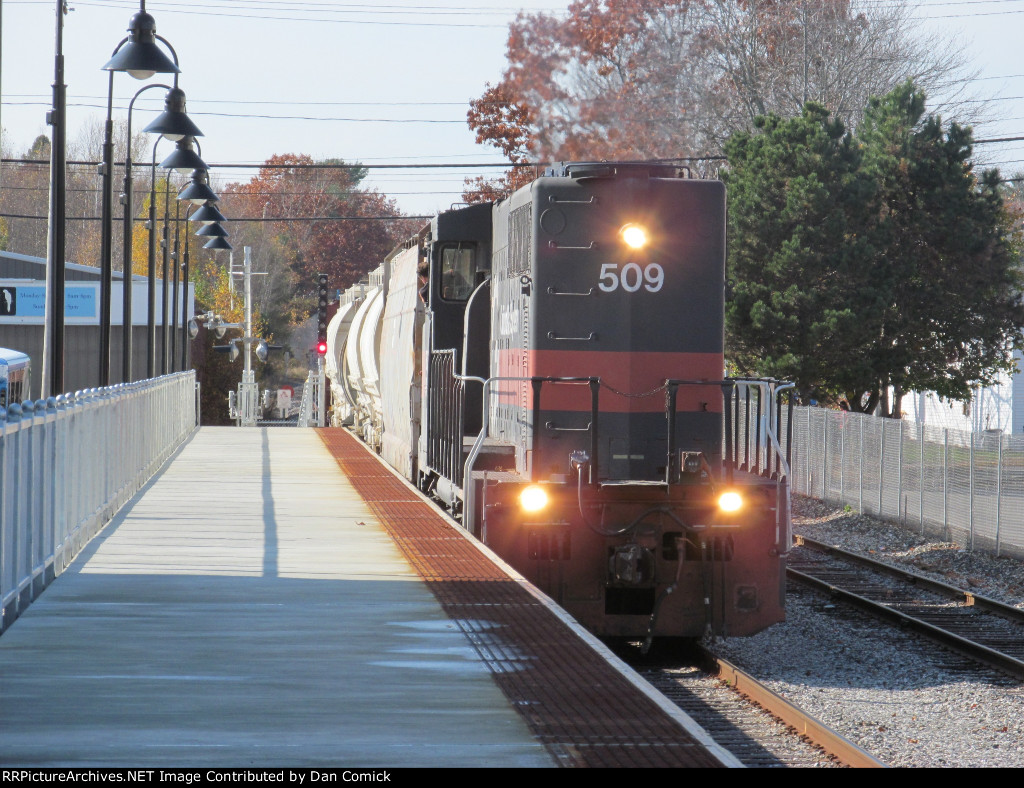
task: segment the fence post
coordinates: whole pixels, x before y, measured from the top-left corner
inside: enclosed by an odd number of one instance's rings
[[[1001,486],[1003,463],[1003,435],[1000,430],[998,436],[997,475],[996,504],[996,531],[995,535],[996,551],[995,550],[996,557],[1000,557],[1000,538],[1001,504]]]
[[[884,470],[885,444],[885,435],[886,419],[882,418],[880,421],[881,425],[880,447],[879,460],[879,477],[878,502],[877,513],[881,518],[882,514],[883,490]]]
[[[823,417],[824,415],[824,423],[821,429],[821,500],[828,502],[828,415],[825,411],[821,411]]]
[[[974,434],[973,429],[970,435],[969,464],[969,478],[970,482],[969,489],[969,518],[970,548],[973,552],[974,544],[974,469]]]
[[[840,439],[840,503],[846,504],[845,493],[845,450],[846,420],[845,412],[841,411],[839,421],[841,430]]]
[[[919,511],[921,531],[922,536],[924,536],[924,484],[925,464],[924,460],[925,448],[925,431],[924,422],[919,422],[919,447],[920,457],[919,480]]]
[[[949,541],[948,510],[948,447],[949,429],[944,427],[943,456],[943,536],[945,540]]]
[[[897,518],[899,519],[900,513],[899,511],[901,503],[903,503],[903,524],[906,525],[906,506],[903,497],[903,470],[902,463],[904,451],[904,424],[902,418],[899,421],[899,430],[898,437],[899,441],[898,454],[898,483],[897,506]]]
[[[806,473],[807,479],[806,490],[808,497],[813,495],[812,485],[813,475],[811,468],[810,435],[811,433],[811,420],[810,407],[805,407],[807,419],[807,427],[805,433],[805,441]]]
[[[858,507],[858,511],[863,512],[863,479],[864,457],[864,423],[865,419],[863,414],[858,414],[859,434],[859,459],[858,480],[859,484]]]

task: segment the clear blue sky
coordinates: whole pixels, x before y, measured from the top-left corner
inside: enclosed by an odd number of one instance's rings
[[[568,6],[566,0],[528,0],[519,4],[476,0],[393,0],[392,4],[285,0],[148,0],[146,9],[156,18],[157,32],[174,46],[183,72],[178,81],[188,96],[188,112],[204,131],[202,154],[208,163],[259,163],[272,154],[290,152],[375,163],[500,161],[497,151],[475,145],[465,123],[466,102],[481,93],[486,82],[501,78],[507,25],[518,7],[559,11]],[[1024,0],[925,0],[916,11],[924,26],[962,33],[965,47],[983,78],[971,85],[977,97],[992,98],[991,112],[996,122],[977,129],[976,137],[1024,136],[1024,65],[1017,56],[1024,24]],[[50,132],[43,119],[50,103],[54,60],[55,0],[2,0],[2,125],[13,152],[22,153],[38,134]],[[125,32],[138,0],[69,0],[64,46],[68,92],[68,136],[71,141],[88,122],[103,119],[108,75],[100,70]],[[431,213],[457,200],[464,173],[455,171],[375,172],[371,184],[394,196],[407,213]],[[1008,173],[1024,169],[1024,142],[979,147],[979,153]],[[153,90],[137,103],[132,122],[140,130],[162,107],[162,91]],[[115,115],[142,84],[119,73],[114,79]],[[218,177],[244,181],[250,173],[233,169]]]

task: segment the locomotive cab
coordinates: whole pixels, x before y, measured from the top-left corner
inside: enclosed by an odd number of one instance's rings
[[[435,218],[423,248],[421,265],[426,268],[427,278],[422,291],[427,308],[422,337],[423,360],[422,367],[423,383],[422,422],[426,427],[422,434],[419,447],[419,487],[435,495],[455,511],[463,498],[462,479],[466,450],[466,436],[480,431],[482,400],[481,384],[465,378],[481,379],[487,376],[490,314],[489,280],[491,263],[491,203],[445,212]]]

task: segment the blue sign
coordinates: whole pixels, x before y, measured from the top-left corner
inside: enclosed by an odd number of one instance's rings
[[[0,323],[40,324],[44,322],[47,297],[46,286],[42,284],[27,284],[12,280],[0,281]],[[65,283],[64,312],[66,322],[74,324],[97,324],[99,309],[99,293],[97,284],[75,284]]]

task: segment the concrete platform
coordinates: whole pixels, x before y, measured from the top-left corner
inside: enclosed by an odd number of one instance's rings
[[[515,767],[556,765],[544,746],[535,740],[462,632],[448,617],[351,487],[313,430],[214,428],[201,428],[176,456],[0,638],[0,762],[5,766],[76,766]]]

